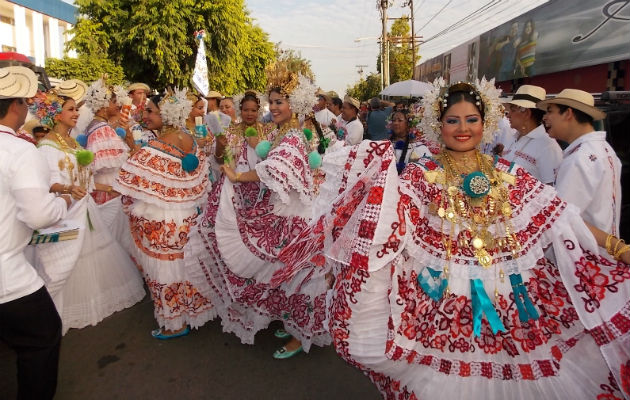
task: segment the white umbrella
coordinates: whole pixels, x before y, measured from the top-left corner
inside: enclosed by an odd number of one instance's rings
[[[419,97],[424,96],[432,87],[430,83],[413,80],[406,80],[404,81],[397,82],[383,89],[380,93],[381,95],[390,96]]]

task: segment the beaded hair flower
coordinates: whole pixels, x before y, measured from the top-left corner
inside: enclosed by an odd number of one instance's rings
[[[448,86],[441,76],[433,82],[433,87],[424,97],[421,104],[424,108],[422,119],[418,126],[428,140],[443,144],[441,132],[441,114],[448,107],[450,94],[463,91],[469,92],[472,97],[476,99],[476,104],[479,109],[484,115],[483,125],[484,126],[481,144],[490,143],[497,129],[498,123],[504,115],[502,106],[499,97],[501,91],[494,86],[494,79],[487,81],[485,77],[472,83],[458,82]]]
[[[52,129],[55,124],[55,117],[61,113],[63,105],[65,101],[64,98],[58,96],[54,89],[47,92],[38,91],[33,100],[33,104],[29,106],[30,111],[40,120],[42,126]]]
[[[168,125],[182,128],[186,128],[186,121],[189,115],[193,105],[191,100],[187,96],[188,89],[186,88],[181,89],[177,88],[171,89],[170,87],[167,92],[158,105],[162,119],[164,125]]]
[[[87,90],[85,98],[85,103],[88,108],[90,108],[92,112],[96,113],[101,109],[109,106],[109,103],[113,95],[115,97],[117,105],[122,106],[124,100],[128,95],[127,90],[123,87],[119,85],[113,86],[107,84],[105,78],[101,78],[92,83]]]

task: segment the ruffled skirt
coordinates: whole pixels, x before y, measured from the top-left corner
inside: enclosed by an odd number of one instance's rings
[[[113,313],[133,305],[141,300],[145,295],[142,278],[128,254],[111,235],[108,227],[101,217],[98,208],[90,196],[86,196],[69,210],[67,218],[83,222],[84,226],[78,238],[74,240],[37,245],[35,251],[35,265],[45,281],[48,289],[62,319],[64,334],[70,328],[82,328],[89,325],[94,325]]]

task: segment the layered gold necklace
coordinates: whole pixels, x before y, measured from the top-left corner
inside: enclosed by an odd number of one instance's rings
[[[509,201],[509,193],[503,182],[514,183],[514,176],[495,169],[490,158],[475,151],[472,160],[456,162],[445,149],[438,157],[444,169],[444,173],[433,178],[442,184],[442,193],[429,206],[430,211],[440,217],[442,242],[445,248],[447,264],[444,268],[445,279],[448,279],[449,263],[455,248],[459,248],[459,253],[466,249],[473,253],[479,265],[486,269],[493,265],[493,254],[509,251],[516,258],[521,247],[511,225],[512,208]],[[459,166],[472,171],[466,175]],[[504,274],[501,269],[498,275],[503,282]]]

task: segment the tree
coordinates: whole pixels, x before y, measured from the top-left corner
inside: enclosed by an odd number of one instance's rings
[[[412,78],[415,64],[421,58],[417,55],[413,61],[413,49],[411,41],[412,40],[410,31],[409,18],[403,15],[400,19],[397,19],[392,25],[389,34],[390,41],[389,44],[389,57],[390,83],[407,80]],[[377,69],[380,74],[381,71],[380,54],[377,58]]]
[[[278,60],[287,62],[289,70],[295,73],[298,73],[310,78],[312,80],[316,79],[312,70],[310,61],[302,57],[301,52],[290,49],[286,49],[284,50],[280,48],[281,42],[276,44],[274,50],[278,59]]]
[[[273,46],[265,32],[259,27],[254,25],[244,6],[244,0],[223,0],[205,1],[183,0],[75,0],[80,17],[72,31],[74,37],[67,45],[79,53],[105,57],[122,66],[129,80],[145,82],[155,87],[170,85],[188,86],[193,69],[197,48],[194,32],[203,29],[207,32],[206,43],[210,88],[231,94],[246,89],[261,89],[265,86],[264,68],[274,57]]]
[[[347,92],[348,95],[357,99],[361,101],[366,101],[374,97],[378,96],[381,89],[381,78],[380,74],[371,73],[365,78],[367,79],[362,79],[356,83],[353,87],[348,87]]]
[[[122,67],[114,64],[114,62],[106,58],[95,56],[85,55],[81,55],[77,58],[71,58],[67,57],[60,59],[50,58],[46,59],[46,68],[47,74],[52,77],[66,80],[74,78],[79,79],[87,83],[90,83],[100,78],[107,73],[108,82],[114,84],[119,84],[126,80]]]

